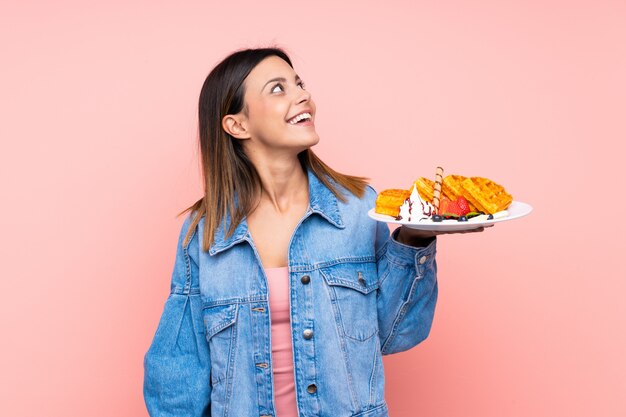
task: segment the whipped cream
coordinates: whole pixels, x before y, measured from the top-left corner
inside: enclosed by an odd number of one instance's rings
[[[414,183],[410,196],[405,200],[400,208],[400,212],[396,220],[402,220],[415,223],[425,219],[430,219],[435,213],[433,205],[421,199],[421,198]]]

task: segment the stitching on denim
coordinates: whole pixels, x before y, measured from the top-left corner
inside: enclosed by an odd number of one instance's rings
[[[394,262],[387,256],[385,256],[385,258],[389,264],[393,264],[393,266],[402,269],[406,270],[410,270],[415,267],[411,265],[409,266],[405,265],[407,264],[401,264],[401,265]],[[383,277],[380,280],[379,287],[381,287],[386,279],[387,277],[391,275],[392,269],[391,267],[388,267],[386,271],[383,273]]]
[[[236,322],[235,321],[234,317],[233,319],[229,319],[229,321],[221,323],[220,324],[215,326],[208,330],[207,331],[207,336],[210,340],[213,336]]]
[[[252,303],[249,308],[250,313],[249,315],[251,328],[252,342],[251,346],[254,353],[253,355],[255,363],[264,362],[268,363],[268,368],[271,361],[271,356],[267,359],[265,348],[267,345],[261,340],[265,334],[258,328],[262,328],[269,313],[266,308],[262,307],[265,303],[258,303],[256,308]],[[271,381],[267,383],[268,379],[271,379],[271,372],[262,371],[255,367],[254,378],[256,389],[256,397],[258,404],[258,412],[259,416],[272,414],[271,405],[267,404],[266,397],[268,386],[272,389]],[[253,313],[253,311],[260,309],[263,315]],[[267,336],[271,344],[271,334],[268,333]]]
[[[337,335],[342,353],[344,365],[348,379],[348,383],[352,401],[354,409],[358,410],[358,403],[354,389],[352,380],[352,376],[350,367],[344,338],[342,337],[345,333],[341,324],[340,323],[340,316],[339,316],[334,295],[334,288],[328,286],[324,286],[327,291],[333,307],[336,324],[336,329]]]
[[[413,297],[413,294],[416,290],[418,281],[420,280],[420,275],[414,277],[406,300],[402,304],[393,324],[392,329],[382,350],[386,350],[387,346],[391,344],[395,339],[397,335],[397,331],[409,307],[408,307]]]
[[[413,300],[416,290],[417,292],[417,287],[422,277],[422,275],[417,274],[413,279],[409,292],[408,296],[405,302],[409,303]]]
[[[182,324],[184,320],[185,315],[185,311],[187,307],[187,305],[189,301],[189,297],[186,297],[185,300],[183,307],[183,313],[180,317],[180,319],[177,325],[176,331],[176,335],[173,341],[172,350],[174,349],[177,344],[180,333],[181,327],[182,329]]]
[[[222,305],[237,304],[246,304],[260,302],[268,302],[267,297],[262,295],[254,296],[236,298],[217,299],[209,300],[203,298],[202,303],[203,305],[203,309],[210,308],[216,306]]]
[[[230,248],[231,247],[244,241],[245,240],[245,235],[238,237],[227,245],[222,247],[218,246],[217,245],[212,247],[209,251],[211,256],[215,256],[214,255],[223,251]]]
[[[364,338],[358,338],[348,335],[345,331],[344,321],[341,313],[341,309],[338,302],[333,301],[334,306],[336,303],[336,310],[338,314],[339,320],[338,325],[341,326],[341,329],[345,337],[349,338],[349,339],[361,342],[362,341],[366,341],[378,333],[378,328],[370,335]],[[375,297],[372,293],[374,289],[378,288],[378,285],[367,293],[363,293],[351,285],[337,285],[338,280],[332,283],[327,280],[328,286],[325,287],[332,289],[334,295],[336,294],[334,286],[339,286],[343,288],[347,288],[358,291],[364,297]],[[320,270],[321,275],[326,279],[326,275]],[[336,295],[334,298],[336,299]]]
[[[338,228],[343,229],[347,226],[342,222],[342,221],[340,217],[337,221],[317,208],[312,208],[311,213],[316,213],[326,219],[332,224]],[[339,210],[337,210],[329,214],[339,214]]]
[[[185,263],[186,279],[183,291],[184,294],[188,294],[189,291],[191,287],[191,269],[189,257],[188,252],[186,247],[183,247],[184,259]]]
[[[383,273],[383,275],[379,277],[379,289],[383,284],[383,283],[390,274],[391,270],[391,268],[387,267],[387,268]]]
[[[192,287],[187,294],[184,291],[184,287],[175,286],[171,289],[170,294],[174,295],[199,295],[200,291],[199,287]]]
[[[386,409],[387,405],[385,401],[382,401],[384,402],[379,405],[375,407],[356,414],[354,414],[350,417],[366,417],[370,414],[378,411],[382,409]]]
[[[366,255],[362,256],[342,257],[328,261],[324,261],[313,264],[314,269],[318,269],[330,267],[335,266],[340,264],[361,263],[375,263],[375,257],[371,255]]]
[[[301,367],[295,365],[300,361],[300,355],[299,350],[295,348],[295,344],[292,342],[292,352],[294,367],[294,382],[297,387],[298,382],[303,379]],[[300,390],[296,389],[295,392],[297,409],[299,409],[300,402],[304,403],[306,401],[300,397],[304,394]],[[295,336],[295,330],[291,323],[291,317],[290,320],[290,336],[293,340]],[[274,392],[275,388],[274,384],[273,371],[270,376],[271,380],[272,393]],[[270,341],[271,341],[271,332],[272,331],[268,332]]]
[[[212,378],[211,381],[213,385],[213,387],[211,388],[215,389],[215,386],[220,383],[226,378],[222,376],[223,377],[215,377],[215,379]]]
[[[388,261],[398,267],[405,269],[409,269],[413,267],[414,265],[415,260],[413,258],[412,263],[411,263],[399,261],[397,256],[391,255],[390,255],[388,251],[385,255]]]
[[[351,336],[347,334],[346,335],[344,330],[344,333],[345,337],[346,337],[349,339],[360,342],[365,342],[367,341],[379,333],[379,329],[377,327],[376,329],[372,335],[370,335],[363,339],[356,338]]]
[[[378,280],[374,281],[368,286],[364,288],[361,284],[357,284],[349,280],[338,278],[333,277],[329,270],[325,272],[321,269],[319,271],[324,278],[328,285],[334,286],[336,285],[344,287],[348,287],[366,295],[377,289],[379,286]]]
[[[183,249],[185,265],[186,275],[186,280],[183,292],[184,294],[188,294],[190,290],[192,283],[192,275],[190,262],[190,258],[188,250],[189,247],[196,234],[196,228],[194,228],[191,235],[187,245],[185,246],[183,243]],[[183,228],[183,234],[185,231]]]
[[[314,342],[312,343],[313,357],[314,367],[313,367],[315,375],[314,376],[314,382],[318,382],[317,373],[318,366],[317,357],[318,355],[315,354],[315,347],[316,343]],[[317,410],[319,411],[320,407],[319,402],[319,396],[316,392],[315,396],[315,400],[317,404]],[[311,326],[313,331],[315,332],[315,322],[314,320]]]
[[[375,386],[377,378],[378,353],[378,348],[379,344],[376,341],[374,348],[374,357],[372,369],[372,374],[370,378],[370,389],[368,406],[372,406],[374,402],[374,398],[373,398],[375,390]]]
[[[333,259],[328,261],[318,262],[313,264],[303,263],[293,263],[289,265],[289,272],[309,272],[343,263],[349,263],[370,262],[374,263],[378,261],[374,255],[365,255],[363,256],[345,257]]]
[[[225,395],[224,412],[224,417],[228,416],[233,383],[234,379],[235,369],[235,360],[237,345],[237,326],[233,326],[231,336],[231,340],[229,352],[229,356],[227,369],[226,376],[226,382],[227,386],[225,387],[226,391]],[[236,322],[238,314],[238,305],[236,305],[234,314],[235,316],[233,322]]]
[[[234,311],[228,311],[227,321],[224,321],[216,325],[209,329],[207,325],[206,315],[202,318],[205,325],[207,335],[207,339],[209,339],[219,332],[223,330],[236,322],[237,318],[237,309],[238,311],[237,305],[234,304],[232,310]],[[204,316],[204,310],[203,313]]]

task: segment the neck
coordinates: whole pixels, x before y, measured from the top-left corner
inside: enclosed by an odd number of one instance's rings
[[[284,212],[289,211],[290,207],[304,203],[308,204],[308,178],[297,157],[292,155],[288,158],[273,157],[267,159],[266,163],[254,163],[261,180],[262,188],[260,195],[260,202],[268,204],[274,207],[277,212]]]

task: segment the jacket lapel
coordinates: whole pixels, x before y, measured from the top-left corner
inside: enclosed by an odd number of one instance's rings
[[[311,213],[317,213],[333,225],[339,228],[345,228],[338,205],[338,200],[331,190],[324,185],[311,170],[307,167],[307,174],[309,189],[309,205]],[[214,244],[209,250],[210,255],[214,255],[244,240],[248,233],[247,217],[245,215],[230,237],[225,236],[231,221],[230,214],[228,211],[220,224],[216,230]],[[237,195],[235,192],[235,207],[237,204]],[[343,189],[338,184],[336,188]],[[329,181],[335,184],[331,178]],[[310,214],[307,212],[306,217]]]

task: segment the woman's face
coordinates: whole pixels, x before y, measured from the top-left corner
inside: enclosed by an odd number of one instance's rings
[[[310,93],[306,90],[303,82],[288,63],[276,56],[270,56],[261,61],[250,73],[244,82],[244,101],[248,109],[247,117],[243,111],[235,115],[226,115],[223,120],[223,126],[233,136],[239,139],[245,139],[243,145],[247,152],[290,150],[296,154],[318,143],[319,137],[316,132],[314,123],[316,107]],[[290,123],[293,117],[304,112],[310,114],[310,119],[305,119],[296,124]]]

